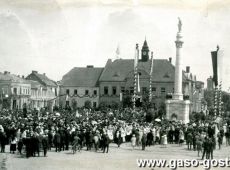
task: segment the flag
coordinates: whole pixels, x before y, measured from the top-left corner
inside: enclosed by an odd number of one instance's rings
[[[218,65],[217,60],[217,54],[218,50],[216,51],[212,51],[211,54],[212,59],[213,73],[213,80],[216,87],[218,84],[218,72],[217,63]]]

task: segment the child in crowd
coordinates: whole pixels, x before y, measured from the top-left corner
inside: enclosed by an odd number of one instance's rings
[[[133,150],[136,145],[136,138],[134,134],[133,135],[131,139],[131,144],[133,148]]]

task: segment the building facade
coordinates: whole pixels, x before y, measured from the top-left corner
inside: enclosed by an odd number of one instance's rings
[[[28,108],[30,101],[31,88],[31,84],[28,81],[21,77],[13,74],[9,74],[11,73],[6,71],[4,73],[0,73],[0,87],[1,101],[0,105],[1,109],[11,109],[9,110],[19,109]]]
[[[31,84],[31,101],[30,106],[33,110],[33,108],[39,109],[43,108],[47,108],[51,111],[56,104],[57,107],[59,103],[58,102],[59,89],[56,82],[50,79],[44,74],[40,74],[36,71],[31,71],[33,72],[26,77],[26,78]]]
[[[99,106],[99,86],[98,81],[101,74],[103,70],[103,68],[95,68],[92,66],[89,66],[85,67],[76,67],[71,70],[65,75],[63,77],[60,83],[60,98],[59,96],[60,101],[59,102],[61,107],[66,107],[70,106],[71,108],[75,108],[87,106],[93,107],[95,108]]]

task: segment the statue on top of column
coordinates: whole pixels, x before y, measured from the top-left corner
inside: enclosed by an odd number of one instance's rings
[[[182,24],[181,20],[178,16],[179,23],[178,21],[178,32],[181,32]]]

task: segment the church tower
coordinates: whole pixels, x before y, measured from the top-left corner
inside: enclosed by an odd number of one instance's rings
[[[149,59],[149,48],[146,40],[146,38],[142,47],[141,53],[141,57],[142,55],[141,60],[143,62],[147,62]]]

